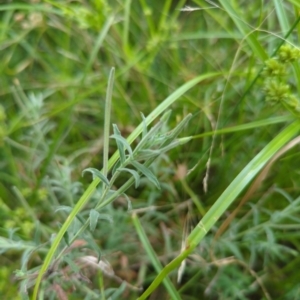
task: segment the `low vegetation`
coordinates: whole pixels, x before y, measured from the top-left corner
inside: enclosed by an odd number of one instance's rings
[[[0,93],[0,247],[1,254],[0,279],[0,299],[179,299],[300,299],[299,256],[300,218],[300,137],[300,68],[299,64],[300,4],[296,0],[238,2],[223,0],[216,2],[198,0],[188,1],[108,1],[104,0],[80,1],[5,1],[0,7],[1,88]]]

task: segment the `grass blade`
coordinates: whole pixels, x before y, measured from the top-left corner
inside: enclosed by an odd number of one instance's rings
[[[273,0],[274,2],[275,7],[277,16],[282,30],[285,35],[289,30],[291,26],[290,26],[286,12],[286,11],[284,8],[283,2],[279,0]],[[291,39],[290,37],[289,39]]]
[[[141,224],[136,214],[133,214],[132,217],[133,222],[136,230],[143,245],[148,257],[150,258],[151,262],[155,269],[158,274],[162,269],[162,266],[154,251],[144,230],[143,229]],[[165,286],[171,297],[171,299],[176,299],[180,300],[181,298],[176,289],[169,278],[168,277],[164,278],[163,283]]]
[[[110,16],[107,20],[98,36],[94,47],[92,51],[89,59],[85,68],[83,77],[82,82],[84,82],[86,78],[86,77],[90,70],[94,62],[106,36],[110,28],[114,21],[114,16]]]
[[[220,0],[220,2],[225,10],[233,20],[237,27],[243,35],[251,48],[254,54],[262,60],[260,61],[266,61],[264,60],[268,59],[268,55],[264,49],[255,36],[248,27],[250,27],[239,17],[238,17],[240,14],[234,10],[234,9],[231,5],[228,0]]]
[[[188,238],[188,242],[192,248],[197,245],[220,217],[241,192],[259,172],[268,161],[300,130],[300,121],[295,121],[278,135],[258,154],[248,164],[231,183],[207,213],[197,226],[191,233]]]
[[[107,89],[106,96],[105,114],[104,133],[103,157],[103,172],[104,176],[107,176],[108,170],[108,162],[109,142],[110,123],[111,105],[113,88],[115,69],[116,68],[112,68],[110,72]]]
[[[130,48],[129,41],[128,43],[129,30],[130,18],[130,14],[131,0],[127,0],[125,1],[124,10],[124,19],[123,36],[122,34],[124,52],[128,55]]]
[[[205,132],[201,134],[193,136],[193,139],[201,138],[203,137],[217,135],[236,132],[241,131],[253,129],[280,123],[284,123],[288,121],[290,121],[294,119],[294,117],[290,115],[288,115],[284,116],[274,117],[262,120],[252,122],[225,128],[219,129],[215,131]]]

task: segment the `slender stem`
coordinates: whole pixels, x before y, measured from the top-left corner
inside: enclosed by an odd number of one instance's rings
[[[116,68],[112,68],[110,72],[107,89],[106,96],[105,114],[104,131],[104,136],[103,157],[103,173],[105,177],[107,177],[108,169],[108,163],[109,143],[109,139],[110,133],[109,135],[111,109],[112,96],[114,79],[115,69]]]

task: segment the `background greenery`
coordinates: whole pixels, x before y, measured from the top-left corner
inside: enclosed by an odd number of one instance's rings
[[[286,107],[265,102],[265,86],[269,75],[262,71],[268,58],[277,55],[277,49],[283,43],[297,46],[300,34],[298,1],[222,1],[211,3],[199,0],[189,1],[104,1],[63,1],[2,1],[0,7],[0,106],[0,248],[1,254],[0,277],[0,295],[6,299],[26,299],[26,289],[30,295],[35,278],[53,239],[70,212],[91,181],[91,175],[80,176],[87,167],[102,169],[103,130],[106,87],[111,66],[116,69],[113,92],[111,122],[117,124],[123,136],[127,137],[142,120],[140,111],[146,116],[176,89],[197,76],[216,72],[220,74],[200,82],[173,104],[168,130],[174,127],[190,112],[193,116],[181,135],[194,137],[190,142],[174,149],[154,162],[150,168],[160,181],[161,190],[143,177],[138,190],[133,187],[126,194],[162,266],[180,253],[182,242],[225,189],[256,154],[290,123],[294,116]],[[290,146],[256,179],[219,220],[187,260],[181,282],[177,282],[177,270],[169,275],[181,299],[296,299],[300,298],[299,221],[300,154],[297,146]],[[43,280],[40,290],[45,299],[99,299],[99,294],[104,299],[136,299],[140,294],[136,287],[147,288],[157,274],[139,236],[135,222],[124,195],[104,209],[102,217],[93,232],[86,231],[73,245],[66,248],[64,258],[55,264],[55,271]],[[283,79],[296,97],[300,91],[299,63],[295,61],[289,66]],[[79,217],[87,219],[101,192],[98,188]],[[169,293],[162,284],[149,299],[169,299]],[[83,263],[82,259],[100,256],[104,265],[95,267],[91,261]],[[77,232],[81,222],[78,217],[69,232]],[[233,218],[229,219],[238,203],[242,203]],[[110,155],[118,148],[111,140]],[[120,186],[128,177],[123,176],[117,181]],[[215,130],[228,129],[213,136]],[[203,179],[208,186],[205,192]],[[66,246],[67,238],[60,247]]]

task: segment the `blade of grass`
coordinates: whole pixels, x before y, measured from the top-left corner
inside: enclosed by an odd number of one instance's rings
[[[198,135],[195,135],[191,138],[196,139],[208,136],[224,134],[228,133],[232,133],[240,131],[248,130],[274,124],[283,123],[290,121],[294,119],[294,117],[290,115],[286,115],[288,116],[283,116],[275,117],[263,120],[261,120],[244,124],[231,127],[223,128],[224,129],[219,129],[215,131],[206,132]]]
[[[151,245],[147,236],[135,212],[132,216],[133,223],[140,239],[147,254],[156,272],[159,273],[162,269],[163,268],[161,264],[161,263],[157,257],[155,252]],[[165,279],[164,277],[163,284],[164,284],[172,299],[176,299],[180,300],[181,298],[176,289],[171,281],[167,276]]]
[[[206,212],[198,196],[190,187],[185,179],[184,178],[180,180],[180,181],[185,191],[191,198],[194,204],[197,208],[202,217],[203,216],[204,216]]]
[[[114,80],[115,68],[112,68],[110,72],[107,89],[106,94],[106,95],[105,118],[103,119],[105,120],[104,127],[104,133],[103,154],[103,172],[104,176],[107,176],[108,170],[108,155],[109,151],[110,127],[110,126],[111,104]]]
[[[42,4],[28,4],[17,3],[13,4],[1,4],[0,9],[0,11],[15,10],[41,11],[42,12],[53,13],[59,15],[63,15],[63,12],[60,10],[52,7],[48,5]]]
[[[173,270],[180,265],[183,260],[192,252],[201,241],[216,222],[240,193],[258,173],[269,160],[295,135],[300,131],[300,121],[297,120],[287,127],[279,134],[257,155],[247,165],[231,183],[197,225],[187,238],[186,246],[185,250],[167,265],[162,270],[157,276],[148,288],[137,300],[145,300],[158,286],[165,277]]]
[[[36,300],[40,283],[42,279],[44,274],[48,268],[55,253],[65,233],[78,213],[82,209],[89,199],[93,194],[96,188],[100,182],[100,178],[95,178],[78,201],[63,225],[55,238],[39,272],[34,289],[33,296],[33,300]],[[197,77],[189,81],[176,90],[168,97],[154,110],[150,113],[130,135],[127,139],[130,145],[142,132],[144,124],[148,125],[161,114],[171,105],[181,97],[186,92],[197,84],[204,80],[213,78],[222,74],[218,72],[219,73],[208,73]],[[119,157],[119,151],[117,150],[108,162],[108,170],[110,170],[115,163]]]
[[[300,7],[300,2],[297,0],[288,0],[288,2],[293,3],[295,6]]]
[[[58,233],[55,238],[52,244],[50,249],[47,254],[42,266],[39,272],[39,274],[36,281],[33,293],[33,300],[36,300],[40,283],[41,283],[42,278],[51,262],[52,258],[53,258],[58,247],[60,242],[62,239],[65,233],[70,226],[75,217],[79,212],[82,208],[82,207],[92,195],[100,181],[99,179],[95,179],[90,185],[87,189],[84,194],[81,198],[77,203],[68,217]]]
[[[284,9],[284,6],[282,1],[278,0],[273,0],[275,6],[276,12],[280,25],[281,28],[284,34],[286,34],[289,30],[291,26],[290,26],[287,15],[286,14],[286,9]]]
[[[130,49],[131,51],[128,39],[129,33],[130,15],[131,0],[127,0],[125,1],[124,10],[124,22],[122,38],[123,40],[123,50],[126,54],[128,56]]]
[[[90,70],[94,62],[106,36],[110,28],[114,21],[114,16],[112,15],[110,16],[109,16],[97,38],[93,49],[92,49],[90,57],[86,65],[83,76],[82,80],[82,84],[85,81],[86,77]]]
[[[236,25],[240,31],[246,38],[246,40],[255,55],[261,59],[261,61],[264,61],[268,59],[268,55],[253,33],[249,33],[253,30],[249,30],[248,25],[239,17],[238,17],[240,14],[234,10],[229,1],[225,0],[220,0],[220,2],[225,10],[233,20]]]
[[[171,0],[166,0],[164,4],[164,6],[161,13],[161,17],[159,21],[158,30],[158,32],[161,31],[165,30],[166,26],[166,19],[169,14],[169,10],[172,2]]]
[[[285,34],[290,31],[291,27],[290,22],[289,24],[289,19],[286,13],[286,9],[284,9],[284,5],[283,5],[282,1],[276,0],[274,0],[275,7],[277,16],[280,24],[281,30],[284,34]],[[297,88],[299,93],[300,91],[300,68],[298,62],[296,62],[291,65],[293,65],[293,69],[295,74],[294,78],[295,78],[297,82]],[[287,37],[287,40],[291,42],[293,41],[293,36],[291,35]]]
[[[155,33],[155,27],[153,22],[153,18],[151,17],[152,13],[152,11],[150,7],[147,4],[145,0],[140,0],[140,4],[142,8],[144,16],[145,16],[149,29],[150,33],[150,36],[153,36]]]

